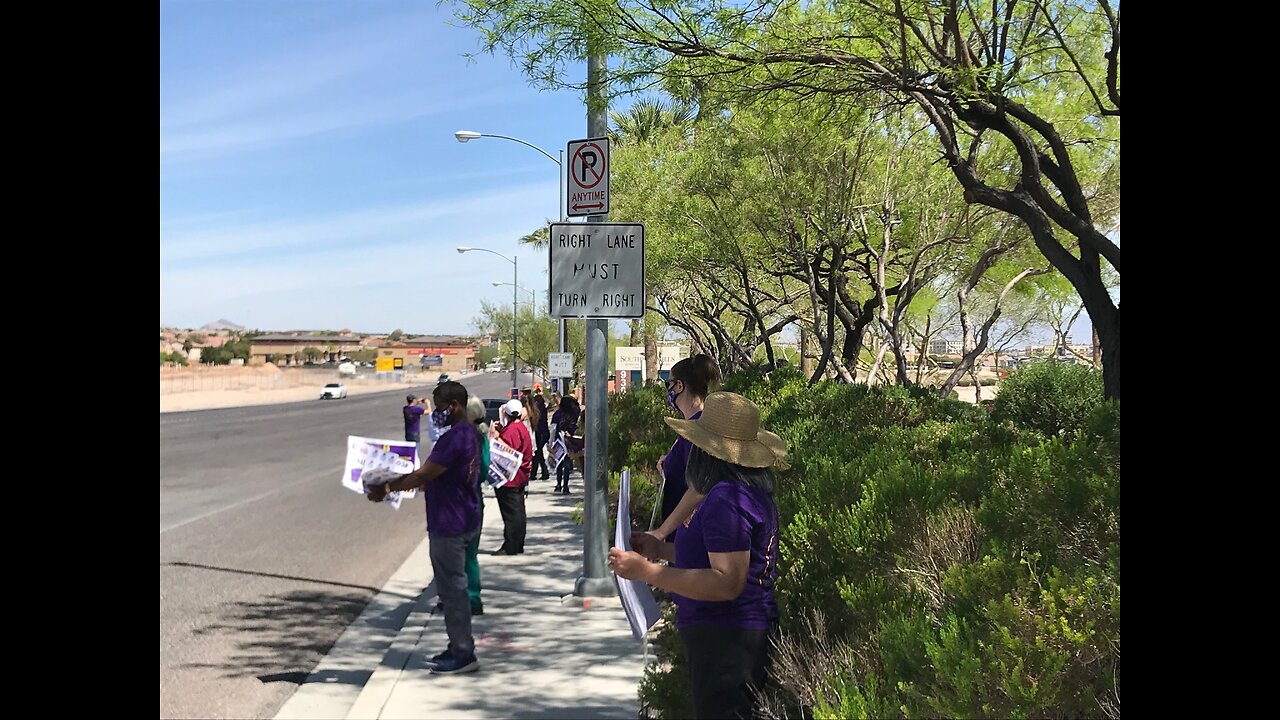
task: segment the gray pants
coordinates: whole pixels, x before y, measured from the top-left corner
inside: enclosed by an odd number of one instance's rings
[[[468,582],[465,570],[465,556],[468,543],[481,532],[479,527],[471,531],[455,536],[445,536],[429,532],[429,554],[438,594],[443,604],[444,618],[452,654],[459,658],[470,658],[474,653],[474,640],[472,634],[471,609],[468,591]]]

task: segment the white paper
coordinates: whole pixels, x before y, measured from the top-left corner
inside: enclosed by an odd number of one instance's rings
[[[615,578],[624,610],[632,630],[634,639],[642,641],[648,631],[660,617],[660,610],[648,584],[641,581],[620,578],[615,573]],[[629,511],[630,495],[630,469],[623,471],[621,478],[615,536],[615,546],[626,551],[631,551],[630,535],[632,530]]]
[[[518,471],[523,460],[523,454],[495,437],[490,439],[490,465],[484,483],[487,487],[498,488],[513,480]]]
[[[558,437],[547,449],[549,456],[547,460],[550,469],[554,470],[558,467],[559,463],[563,461],[567,454],[566,448],[562,439]]]
[[[353,436],[349,436],[347,444],[348,450],[342,478],[343,487],[365,495],[367,487],[384,484],[392,479],[408,474],[419,467],[416,443],[402,440],[390,440]],[[402,500],[414,498],[417,490],[387,493],[383,502],[398,510]]]

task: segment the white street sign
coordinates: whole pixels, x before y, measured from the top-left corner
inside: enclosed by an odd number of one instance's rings
[[[550,377],[568,378],[573,376],[573,353],[568,352],[564,353],[552,352],[548,356],[548,373]]]
[[[643,316],[645,306],[644,225],[637,223],[552,223],[549,230],[550,250],[550,315],[554,318],[634,318]]]
[[[566,202],[567,214],[571,217],[609,214],[609,143],[607,137],[570,141],[567,146],[568,167],[566,188],[568,195]]]

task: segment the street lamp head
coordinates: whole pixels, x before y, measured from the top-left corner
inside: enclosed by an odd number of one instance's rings
[[[495,281],[491,284],[495,287],[497,287],[507,284],[502,282]]]
[[[464,247],[457,247],[456,249],[459,254],[462,254],[469,251],[473,249],[474,248],[462,246]]]
[[[455,132],[455,138],[461,143],[465,143],[470,140],[482,137],[482,134],[474,131],[464,130],[459,130]]]

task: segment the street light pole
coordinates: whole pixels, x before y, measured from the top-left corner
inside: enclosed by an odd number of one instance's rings
[[[513,141],[531,148],[537,151],[557,164],[558,168],[559,197],[557,203],[557,214],[561,222],[566,221],[565,207],[567,200],[565,190],[567,176],[564,160],[564,149],[560,149],[558,160],[541,148],[521,139],[509,136],[465,130],[459,130],[454,133],[457,141],[464,144],[470,140],[482,138],[495,138]],[[558,340],[559,352],[564,353],[567,349],[567,337],[566,320],[562,318],[558,320]],[[562,392],[567,392],[567,381],[562,388],[559,378],[553,380],[558,390]]]
[[[471,251],[477,251],[486,252],[502,258],[513,264],[513,317],[512,385],[518,394],[519,385],[518,378],[519,367],[517,356],[518,346],[517,348],[518,336],[517,326],[518,318],[518,297],[516,293],[518,289],[518,257],[508,257],[498,252],[483,248],[461,246],[456,248],[457,252],[461,254]]]
[[[518,375],[519,371],[518,348],[518,334],[517,330],[518,318],[518,256],[513,259],[513,364],[512,375],[513,379],[512,392],[512,397],[518,397],[520,387]]]

